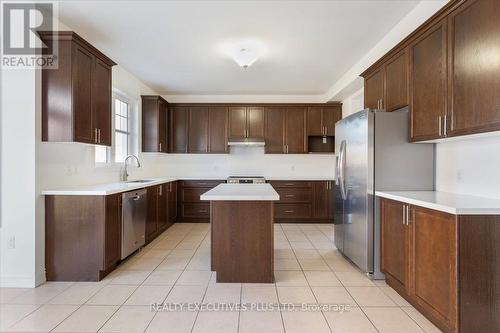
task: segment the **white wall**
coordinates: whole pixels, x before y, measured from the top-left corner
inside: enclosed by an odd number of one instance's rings
[[[436,189],[442,191],[496,198],[500,199],[500,137],[497,132],[496,136],[480,138],[471,138],[463,137],[463,140],[436,144]]]
[[[231,147],[231,154],[223,155],[202,155],[170,154],[162,156],[161,174],[176,177],[211,177],[223,179],[230,175],[264,176],[270,178],[288,177],[291,178],[312,178],[316,177],[321,178],[334,178],[335,174],[335,157],[332,155],[318,155],[314,154],[300,155],[284,155],[264,154],[264,148],[260,147]]]
[[[342,117],[344,118],[351,114],[364,109],[364,90],[365,89],[361,88],[348,97],[342,101]]]

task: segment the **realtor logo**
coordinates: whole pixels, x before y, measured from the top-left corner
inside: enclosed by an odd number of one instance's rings
[[[46,2],[2,2],[2,68],[56,68],[57,64],[57,56],[52,52],[57,51],[57,45],[51,45],[50,49],[41,40],[38,34],[39,31],[54,31],[54,3]]]

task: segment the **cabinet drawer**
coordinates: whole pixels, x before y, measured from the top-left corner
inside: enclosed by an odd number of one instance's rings
[[[312,182],[306,181],[270,181],[270,183],[273,187],[278,188],[288,188],[292,187],[301,188],[311,188],[312,186]]]
[[[182,204],[182,216],[185,218],[210,218],[210,204],[208,203],[185,203],[187,204]]]
[[[275,214],[275,218],[284,218],[288,219],[299,218],[311,218],[311,204],[278,204],[280,203],[274,205]]]
[[[181,198],[182,202],[200,202],[200,195],[210,190],[209,188],[183,188],[181,194]]]
[[[280,197],[280,202],[301,203],[310,203],[312,200],[312,194],[311,189],[305,188],[277,188],[277,191]]]
[[[208,188],[212,188],[222,183],[226,182],[222,180],[184,180],[183,182],[182,180],[183,187],[191,187]]]

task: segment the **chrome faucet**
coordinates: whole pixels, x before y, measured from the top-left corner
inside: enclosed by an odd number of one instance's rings
[[[133,155],[129,155],[125,158],[124,162],[124,166],[122,176],[122,181],[126,182],[128,179],[129,174],[128,173],[127,167],[127,163],[130,158],[135,158],[135,159],[137,163],[137,167],[140,168],[141,166],[141,165],[137,156]]]

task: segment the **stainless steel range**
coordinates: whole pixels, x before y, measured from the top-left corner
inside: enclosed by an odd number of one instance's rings
[[[266,179],[264,177],[260,176],[231,176],[227,178],[227,183],[230,184],[259,184],[266,183]]]

